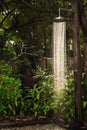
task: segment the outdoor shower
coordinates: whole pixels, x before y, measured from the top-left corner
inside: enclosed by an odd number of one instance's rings
[[[54,81],[54,85],[57,92],[59,92],[64,88],[65,84],[65,79],[66,63],[66,23],[63,17],[61,17],[60,10],[59,8],[59,16],[54,19],[53,24],[53,67]]]

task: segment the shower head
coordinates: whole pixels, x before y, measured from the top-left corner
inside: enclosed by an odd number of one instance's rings
[[[61,10],[68,12],[73,12],[71,8],[70,10],[63,8],[59,8],[58,11],[59,16],[54,18],[54,22],[61,22],[66,21],[66,18],[61,16]]]
[[[61,22],[65,21],[65,18],[60,16],[54,18],[54,22]]]

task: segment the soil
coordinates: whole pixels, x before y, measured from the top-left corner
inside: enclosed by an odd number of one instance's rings
[[[6,119],[2,118],[0,118],[0,130],[64,130],[66,129],[60,126],[56,123],[54,123],[54,117],[47,118],[49,117],[45,116],[39,116],[36,118],[32,115],[30,116],[16,116],[10,117]],[[58,121],[59,123],[62,122],[62,126],[64,125],[64,121],[61,117],[60,121]]]
[[[71,125],[67,123],[66,119],[61,115],[62,116],[58,115],[53,117],[41,116],[39,116],[36,118],[32,115],[28,116],[16,116],[10,117],[6,119],[0,117],[0,130],[68,130],[66,129],[71,130],[87,130],[87,122],[82,126],[84,127],[79,127],[74,124],[76,123],[72,123]]]
[[[49,124],[45,124],[43,125],[39,124],[35,125],[31,126],[33,125],[29,126],[17,127],[3,128],[0,130],[65,130],[65,129],[60,127],[57,125],[53,123]]]

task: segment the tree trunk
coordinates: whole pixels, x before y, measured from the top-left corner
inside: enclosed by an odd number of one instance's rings
[[[79,33],[79,28],[80,30],[79,23],[79,16],[78,1],[80,0],[72,0],[72,7],[73,11],[72,24],[73,42],[74,58],[74,75],[75,91],[75,96],[74,94],[75,98],[75,121],[78,125],[82,125],[83,121],[82,106],[82,90],[81,81],[82,75],[81,77],[82,73],[81,68],[81,64],[80,49],[80,45],[79,36],[80,38]]]
[[[83,2],[83,0],[80,0],[79,3],[79,10],[80,14],[79,17],[81,28],[83,32],[84,42],[84,54],[85,58],[83,59],[85,59],[84,64],[84,68],[86,79],[87,77],[87,21],[84,7]]]

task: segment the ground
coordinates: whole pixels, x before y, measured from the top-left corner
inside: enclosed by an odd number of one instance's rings
[[[16,116],[10,117],[6,119],[2,118],[0,118],[0,130],[68,130],[66,129],[71,130],[69,129],[76,130],[87,130],[87,122],[84,122],[83,126],[78,127],[75,122],[67,123],[66,119],[61,115],[62,116],[58,115],[57,114],[57,118],[55,115],[55,119],[53,116],[53,118],[51,117],[49,118],[45,116],[39,116],[36,118],[33,117],[35,116]]]
[[[0,117],[0,130],[65,130],[64,125],[63,126],[64,122],[62,118],[60,118],[60,120],[56,120],[58,121],[54,123],[53,119],[52,117],[48,118],[45,116],[40,116],[37,118],[32,117],[34,116],[14,116],[16,117],[12,117],[5,119],[1,119]],[[59,127],[60,121],[62,125],[60,126]],[[62,126],[64,127],[61,127]]]
[[[57,124],[52,123],[50,124],[43,124],[45,125],[38,124],[29,126],[17,127],[4,128],[0,129],[1,130],[67,130],[64,128],[62,128],[57,125]]]

